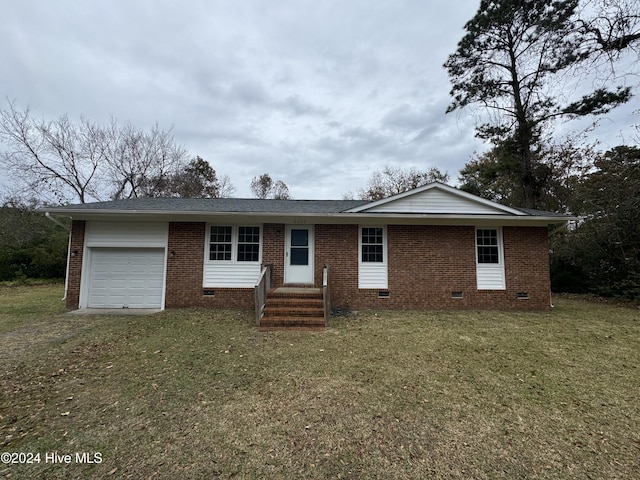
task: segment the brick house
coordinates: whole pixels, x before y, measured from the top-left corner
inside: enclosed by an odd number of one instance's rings
[[[289,200],[144,198],[47,208],[48,214],[72,216],[66,299],[68,308],[172,308],[176,307],[257,308],[257,321],[264,325],[312,324],[311,316],[326,319],[329,308],[360,309],[475,309],[544,310],[550,307],[548,240],[549,225],[564,225],[570,217],[546,212],[509,208],[440,183],[434,183],[378,201],[344,200]]]

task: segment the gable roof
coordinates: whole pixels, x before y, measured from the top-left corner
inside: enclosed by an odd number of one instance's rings
[[[370,203],[354,207],[348,211],[352,213],[364,212],[377,213],[414,213],[451,214],[455,213],[464,214],[498,214],[527,215],[523,211],[499,204],[468,193],[439,182],[434,182],[399,194]]]
[[[172,221],[215,221],[232,217],[237,221],[293,222],[296,218],[315,217],[317,223],[325,222],[334,223],[428,223],[453,224],[487,222],[498,222],[505,224],[540,225],[565,222],[573,218],[567,215],[513,208],[475,196],[439,182],[435,182],[406,192],[373,202],[362,200],[287,200],[220,198],[139,198],[44,208],[39,210],[47,213],[72,216],[77,219],[118,219],[139,220],[168,219]]]

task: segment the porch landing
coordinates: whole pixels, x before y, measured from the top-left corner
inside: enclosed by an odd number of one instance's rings
[[[259,330],[263,331],[284,330],[304,330],[319,331],[324,330],[326,326],[325,321],[323,296],[321,288],[294,286],[285,286],[272,289],[268,291],[263,317],[261,318]]]
[[[269,291],[269,294],[281,295],[303,295],[314,294],[321,295],[322,291],[321,288],[316,288],[311,286],[293,285],[295,286],[286,285],[286,286],[274,288]]]

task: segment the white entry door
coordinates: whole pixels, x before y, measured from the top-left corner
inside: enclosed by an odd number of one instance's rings
[[[285,273],[284,277],[285,284],[314,284],[314,227],[311,225],[287,225],[286,229],[285,250]]]

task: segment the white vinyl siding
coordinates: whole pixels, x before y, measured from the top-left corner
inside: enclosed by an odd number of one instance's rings
[[[244,264],[232,263],[219,263],[221,264],[206,263],[204,269],[204,275],[203,286],[206,288],[254,288],[260,274],[260,263],[248,263]]]
[[[90,247],[166,247],[168,236],[168,223],[152,222],[100,222],[88,221],[86,225],[85,236],[85,246]]]
[[[254,225],[249,226],[241,225],[208,225],[207,229],[203,278],[203,288],[253,288],[260,274],[262,250],[262,227]]]
[[[486,228],[476,228],[476,270],[477,286],[478,290],[502,290],[506,289],[505,282],[504,253],[503,245],[502,232],[502,228]]]
[[[366,210],[370,213],[398,213],[409,214],[413,213],[422,214],[426,213],[447,214],[504,214],[505,212],[495,207],[464,198],[449,192],[439,189],[432,189],[376,206]]]
[[[363,289],[384,289],[388,288],[387,234],[386,227],[376,226],[359,226],[358,265],[358,288]]]

